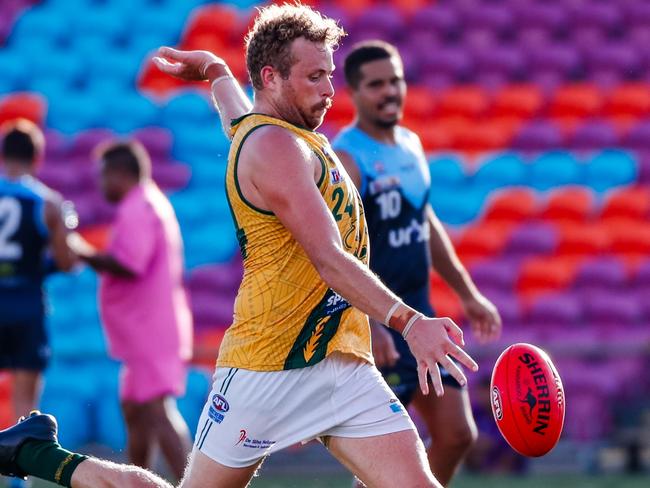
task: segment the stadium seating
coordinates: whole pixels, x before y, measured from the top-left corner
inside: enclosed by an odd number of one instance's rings
[[[558,354],[558,366],[571,393],[565,435],[577,441],[602,439],[612,429],[613,394],[635,399],[634,382],[644,371],[637,344],[650,340],[650,260],[650,87],[650,6],[642,0],[599,2],[404,0],[322,0],[312,3],[338,20],[351,33],[334,56],[338,66],[354,41],[377,36],[395,42],[403,56],[409,88],[405,109],[405,124],[419,134],[428,157],[432,186],[429,200],[441,220],[451,229],[456,248],[481,290],[499,306],[506,327],[498,348],[517,341],[535,342]],[[171,198],[184,234],[188,284],[196,325],[197,365],[211,369],[223,332],[232,319],[232,303],[242,270],[224,189],[225,160],[230,145],[209,102],[205,85],[177,81],[157,71],[148,57],[161,44],[190,49],[212,49],[226,59],[241,82],[247,82],[242,38],[255,12],[253,0],[226,2],[154,0],[16,0],[0,3],[0,122],[26,116],[45,128],[47,149],[40,177],[77,204],[83,232],[102,243],[114,211],[99,194],[91,151],[99,142],[121,135],[140,139],[152,156],[154,177]],[[96,275],[86,270],[71,276],[51,276],[47,286],[52,308],[49,324],[55,360],[49,372],[42,406],[59,415],[67,446],[99,441],[117,451],[125,444],[116,394],[117,365],[108,359],[95,303]],[[355,110],[339,70],[335,73],[336,96],[322,131],[331,135],[352,120]],[[209,384],[205,372],[193,369],[180,407],[193,428]],[[462,309],[456,296],[434,275],[431,296],[439,313],[462,318]],[[6,405],[10,384],[0,375],[0,424],[11,418]],[[627,351],[626,357],[593,362],[604,344]],[[616,383],[608,379],[607,367],[617,368]],[[133,15],[140,8],[148,8],[148,15]]]

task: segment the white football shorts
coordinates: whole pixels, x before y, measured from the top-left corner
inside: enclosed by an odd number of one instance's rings
[[[375,366],[349,355],[334,353],[314,366],[283,371],[261,372],[226,367],[216,369],[213,386],[199,421],[194,447],[222,465],[233,467],[251,466],[270,454],[295,444],[327,436],[355,438],[369,437],[407,430],[416,428],[405,409],[388,386]]]

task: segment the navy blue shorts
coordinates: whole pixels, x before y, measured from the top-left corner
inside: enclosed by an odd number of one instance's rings
[[[414,394],[419,387],[419,382],[417,370],[417,363],[409,348],[407,343],[400,333],[392,329],[389,329],[400,357],[394,366],[385,368],[379,368],[386,381],[403,405],[408,406],[412,399]],[[406,303],[429,316],[436,316],[428,301],[418,300],[411,300],[405,299]],[[440,367],[441,377],[443,385],[460,389],[462,387],[450,373],[442,367]],[[428,383],[432,384],[430,378]]]
[[[6,300],[0,300],[0,369],[17,369],[37,371],[41,371],[46,368],[50,355],[50,350],[44,320],[44,311],[41,296],[15,296],[11,303]],[[7,299],[12,298],[5,293]]]

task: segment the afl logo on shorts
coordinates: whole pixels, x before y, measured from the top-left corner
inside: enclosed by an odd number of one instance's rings
[[[503,414],[501,396],[499,391],[496,386],[492,388],[492,393],[491,397],[492,402],[492,406],[495,418],[499,421],[503,419]]]
[[[226,413],[229,409],[229,405],[225,398],[219,394],[215,394],[212,398],[212,406],[219,412]]]

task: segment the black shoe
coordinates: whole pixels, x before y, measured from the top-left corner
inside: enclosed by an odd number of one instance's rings
[[[19,450],[24,443],[29,440],[50,441],[57,442],[57,424],[56,420],[53,416],[46,414],[42,414],[38,411],[32,411],[27,418],[22,417],[17,424],[5,430],[0,431],[0,474],[7,476],[11,476],[25,478],[27,474],[22,471],[16,464],[17,455]]]

